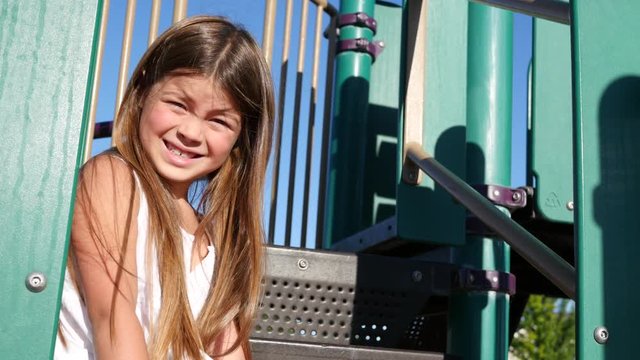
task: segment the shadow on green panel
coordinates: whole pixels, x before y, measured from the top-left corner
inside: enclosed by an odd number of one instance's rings
[[[608,86],[601,97],[599,107],[599,124],[600,168],[601,182],[594,192],[594,218],[602,230],[603,288],[603,297],[605,313],[605,325],[609,329],[610,337],[605,349],[607,359],[620,359],[632,357],[631,349],[637,351],[635,343],[637,337],[635,330],[640,322],[640,313],[638,309],[640,294],[635,279],[640,268],[640,264],[637,259],[640,252],[640,226],[639,215],[640,193],[637,188],[640,183],[640,163],[637,158],[640,153],[640,142],[638,138],[640,131],[640,77],[628,76],[617,79]]]

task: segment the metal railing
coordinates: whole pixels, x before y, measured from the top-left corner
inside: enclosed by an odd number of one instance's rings
[[[315,194],[322,194],[326,180],[327,152],[330,125],[333,73],[333,60],[335,53],[337,10],[325,0],[287,0],[283,11],[278,11],[277,0],[266,0],[265,4],[262,40],[263,53],[272,70],[276,82],[277,104],[277,114],[274,138],[274,149],[268,183],[270,187],[266,193],[269,200],[266,213],[268,226],[267,231],[269,242],[287,246],[318,247],[322,240],[324,196]],[[124,20],[124,27],[119,55],[110,53],[111,58],[120,58],[116,89],[101,87],[106,34],[109,20],[110,0],[104,0],[98,48],[98,57],[94,75],[95,79],[89,115],[90,122],[85,149],[85,161],[91,156],[94,139],[111,137],[114,121],[95,122],[99,91],[115,91],[114,119],[118,111],[126,86],[132,54],[137,0],[128,0]],[[161,0],[151,0],[147,47],[157,38],[160,19]],[[175,0],[173,6],[173,23],[186,16],[187,0]],[[296,56],[295,79],[289,75],[292,55]],[[275,36],[281,36],[282,42],[274,42]],[[317,190],[311,186],[316,179]],[[316,210],[317,219],[310,214]],[[279,193],[278,188],[288,189]],[[285,222],[283,227],[275,225]],[[288,133],[283,137],[284,129]]]
[[[570,298],[575,300],[576,292],[576,278],[575,269],[561,257],[543,243],[498,209],[488,200],[446,168],[423,150],[421,146],[415,143],[409,143],[406,147],[406,160],[404,166],[417,167],[424,172],[453,197],[457,201],[495,232],[529,263],[548,279]]]

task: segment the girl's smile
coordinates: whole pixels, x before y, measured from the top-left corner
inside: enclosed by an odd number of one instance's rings
[[[176,74],[167,76],[153,87],[144,103],[140,123],[140,136],[143,148],[157,171],[169,184],[175,195],[181,197],[185,195],[190,184],[195,180],[215,171],[225,162],[233,148],[241,130],[241,117],[224,91],[220,89],[210,77],[191,74]]]

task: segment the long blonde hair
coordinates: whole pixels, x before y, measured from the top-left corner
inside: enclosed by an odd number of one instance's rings
[[[200,351],[208,348],[229,324],[236,325],[238,339],[231,349],[242,346],[247,355],[249,333],[260,296],[260,283],[263,271],[262,257],[264,235],[262,225],[262,196],[265,174],[271,143],[274,113],[273,87],[269,69],[257,44],[247,31],[220,17],[201,16],[186,19],[176,24],[160,36],[145,53],[132,75],[118,114],[114,138],[117,150],[136,172],[149,203],[149,234],[157,250],[159,272],[162,296],[159,318],[149,345],[151,359],[165,358],[170,351],[176,357],[200,358]],[[242,116],[242,130],[235,146],[226,162],[217,170],[208,176],[199,196],[201,200],[197,208],[202,219],[195,233],[196,241],[212,241],[216,251],[214,279],[207,300],[198,318],[194,320],[189,307],[184,276],[174,275],[184,273],[180,226],[171,197],[163,180],[155,171],[139,140],[139,124],[142,106],[153,85],[173,72],[190,73],[212,77],[217,85],[227,93]]]

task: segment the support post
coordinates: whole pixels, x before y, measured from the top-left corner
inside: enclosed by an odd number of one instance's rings
[[[363,215],[365,203],[363,190],[366,186],[365,169],[367,120],[369,101],[369,83],[372,60],[372,56],[366,52],[344,51],[336,55],[334,101],[332,130],[329,151],[329,174],[325,213],[324,247],[328,248],[334,243],[370,225]],[[363,13],[373,19],[375,0],[348,0],[340,2],[339,14]],[[374,34],[370,28],[356,24],[341,27],[339,31],[339,41],[363,38],[371,42]]]
[[[506,11],[470,2],[468,25],[468,55],[466,155],[467,162],[466,175],[468,184],[490,184],[510,187],[512,58],[512,37],[513,15]],[[484,360],[507,359],[508,339],[509,295],[492,291],[476,292],[461,292],[451,295],[448,338],[448,353],[467,359],[480,359]],[[510,263],[510,249],[501,239],[478,236],[467,236],[466,245],[454,250],[454,260],[458,265],[470,268],[508,272]]]

